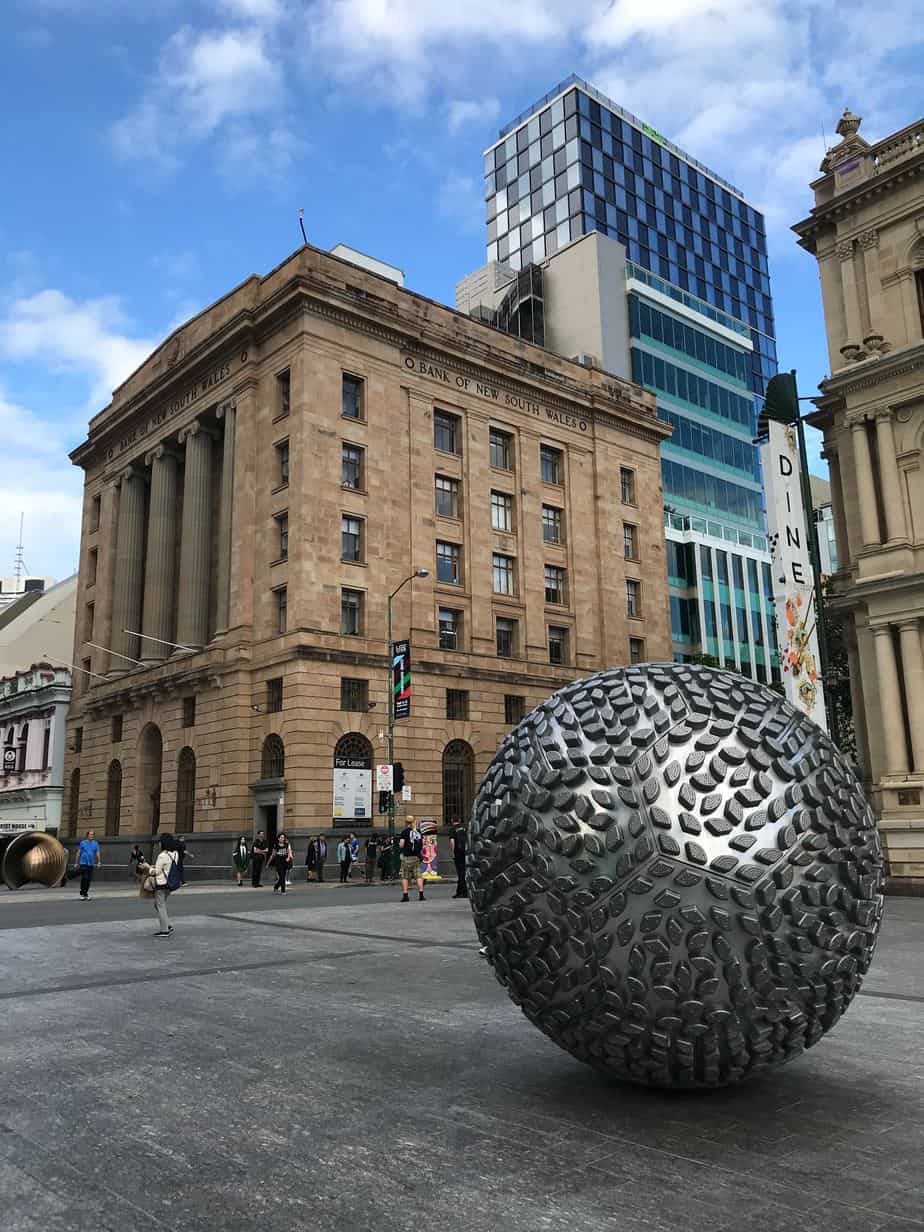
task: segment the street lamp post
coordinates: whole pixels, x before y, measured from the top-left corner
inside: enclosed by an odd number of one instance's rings
[[[393,599],[406,584],[417,577],[427,577],[429,572],[427,569],[417,568],[402,581],[387,597],[387,661],[388,669],[387,692],[388,705],[387,716],[388,764],[394,766],[394,708],[393,675],[392,608]],[[394,789],[390,793],[388,816],[389,820],[389,834],[393,847],[395,835],[395,810]]]

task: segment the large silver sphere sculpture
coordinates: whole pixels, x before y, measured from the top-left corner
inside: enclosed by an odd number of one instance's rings
[[[504,741],[484,778],[473,811],[467,875],[476,925],[497,977],[532,1022],[572,1055],[620,1078],[666,1087],[708,1087],[737,1082],[802,1053],[836,1023],[858,989],[873,955],[882,909],[880,844],[871,811],[852,770],[825,734],[772,690],[729,673],[691,665],[657,664],[604,672],[571,684],[534,710]]]

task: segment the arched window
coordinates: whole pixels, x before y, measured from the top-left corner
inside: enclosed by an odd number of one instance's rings
[[[138,746],[134,824],[135,832],[157,834],[159,830],[163,753],[163,739],[157,724],[149,723],[142,730]]]
[[[285,773],[285,756],[283,740],[277,734],[270,734],[265,740],[262,748],[261,765],[261,778],[268,779],[283,778]]]
[[[80,778],[80,769],[76,768],[72,773],[70,783],[70,791],[67,834],[72,837],[76,835],[78,822],[79,810]]]
[[[474,753],[469,744],[461,740],[453,740],[447,744],[443,752],[442,763],[443,793],[443,824],[467,823],[472,807],[474,795]]]
[[[105,821],[105,835],[110,836],[117,836],[119,832],[121,808],[122,780],[122,767],[120,761],[114,759],[109,766],[107,777],[107,791]]]
[[[29,723],[24,723],[20,731],[18,746],[18,755],[17,768],[20,772],[25,771],[26,767],[27,750],[29,730]]]
[[[176,832],[180,834],[188,833],[194,829],[194,815],[196,776],[196,758],[192,749],[186,746],[180,753],[178,760],[176,819]]]
[[[335,766],[356,769],[371,769],[373,764],[373,749],[369,740],[360,733],[350,732],[339,739],[335,749]]]

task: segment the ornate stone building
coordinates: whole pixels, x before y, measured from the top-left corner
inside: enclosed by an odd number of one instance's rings
[[[922,890],[924,881],[924,468],[924,119],[872,145],[859,135],[860,119],[846,111],[836,129],[843,139],[824,158],[811,215],[794,227],[801,245],[818,259],[832,375],[824,380],[811,423],[823,431],[830,474],[839,568],[832,581],[833,610],[847,614],[853,707],[862,763],[880,816],[893,887]]]
[[[411,642],[413,685],[411,717],[396,724],[396,747],[418,816],[439,821],[466,812],[480,774],[518,716],[570,679],[608,665],[670,656],[659,451],[668,430],[656,417],[654,398],[631,384],[514,339],[330,254],[305,246],[266,277],[252,277],[169,337],[94,420],[72,459],[86,471],[75,660],[84,669],[70,717],[67,818],[111,835],[148,835],[160,827],[215,836],[215,863],[227,863],[226,836],[261,829],[303,833],[377,821],[371,767],[386,759],[386,598],[416,569],[429,573],[406,584],[394,600],[394,636]]]

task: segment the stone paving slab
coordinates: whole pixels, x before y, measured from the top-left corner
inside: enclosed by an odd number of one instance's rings
[[[0,1231],[118,1229],[405,1232],[438,1222],[441,1232],[517,1230],[649,1232],[799,1229],[805,1232],[922,1232],[924,1221],[921,1161],[924,1157],[924,1004],[918,995],[924,970],[924,902],[891,903],[869,982],[836,1029],[803,1058],[742,1088],[678,1096],[611,1083],[562,1053],[519,1014],[480,957],[467,904],[436,898],[423,904],[375,903],[352,895],[348,903],[260,911],[219,904],[218,913],[185,916],[170,941],[153,941],[150,918],[81,924],[68,905],[62,924],[0,931]]]

